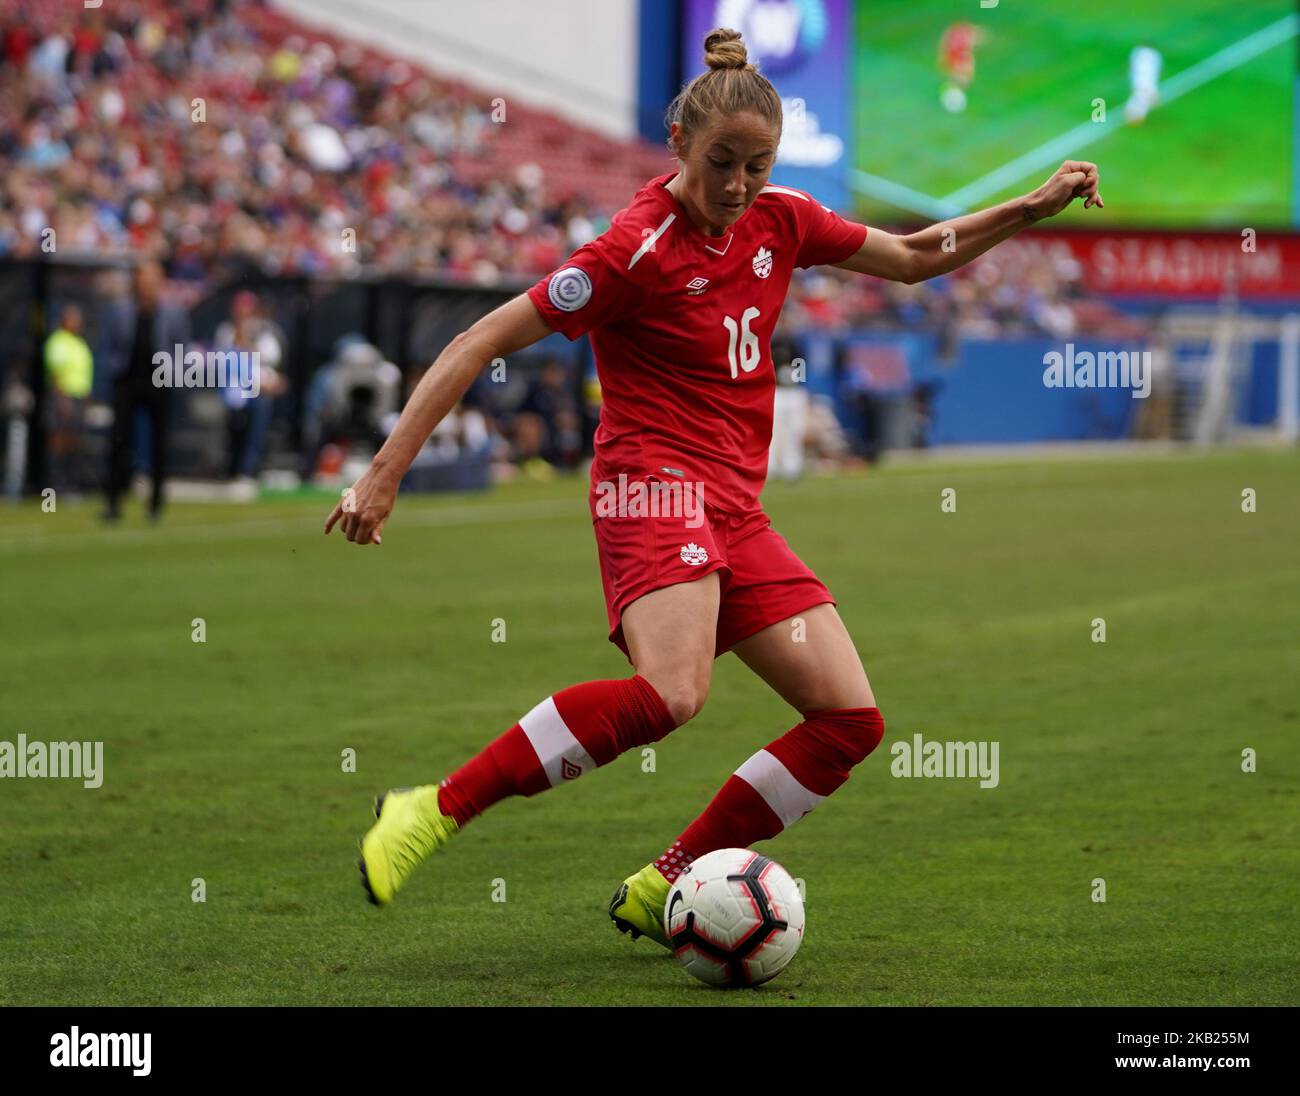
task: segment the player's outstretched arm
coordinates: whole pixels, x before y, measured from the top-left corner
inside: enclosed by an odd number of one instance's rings
[[[488,314],[453,339],[424,374],[399,417],[399,421],[365,473],[346,491],[327,519],[323,530],[327,535],[337,523],[348,541],[360,544],[380,544],[382,527],[392,511],[400,481],[435,427],[455,407],[485,364],[535,343],[552,332],[526,294],[520,295]]]
[[[1099,192],[1099,172],[1094,162],[1066,161],[1046,182],[1032,192],[989,209],[941,222],[909,235],[894,235],[875,229],[869,231],[860,250],[836,267],[911,284],[956,270],[1030,224],[1058,214],[1076,198],[1083,198],[1085,208],[1105,206]]]

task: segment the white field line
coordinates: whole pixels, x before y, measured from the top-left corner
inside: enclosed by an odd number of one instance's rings
[[[853,188],[858,192],[894,205],[939,220],[945,220],[964,212],[963,208],[888,179],[854,168],[850,175]]]
[[[1108,109],[1106,122],[1084,122],[938,200],[963,212],[1030,173],[1049,167],[1055,167],[1068,158],[1075,158],[1082,148],[1104,137],[1117,126],[1118,111]],[[1160,105],[1169,103],[1300,33],[1300,15],[1292,14],[1239,40],[1163,82],[1159,87]]]
[[[321,507],[299,520],[273,519],[254,521],[230,521],[139,529],[100,529],[67,534],[49,533],[28,534],[0,539],[0,555],[40,554],[74,549],[152,546],[199,542],[252,540],[281,537],[321,538],[328,507]],[[388,525],[390,538],[398,538],[402,528],[496,524],[568,516],[589,518],[585,498],[574,498],[413,510],[398,508]],[[336,527],[328,537],[339,540],[344,548],[353,549]],[[58,522],[57,514],[47,516],[51,523]]]

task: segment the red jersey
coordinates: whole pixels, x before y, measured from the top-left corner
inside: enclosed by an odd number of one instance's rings
[[[940,46],[946,63],[952,68],[973,65],[973,53],[976,42],[975,27],[969,23],[957,23],[948,27],[943,33]]]
[[[803,191],[774,185],[764,187],[748,210],[720,237],[707,236],[692,223],[681,204],[665,187],[675,173],[652,179],[613,220],[608,230],[527,291],[546,323],[572,340],[590,333],[603,400],[591,476],[593,484],[670,470],[686,481],[704,483],[704,501],[721,510],[740,514],[756,509],[767,471],[775,386],[770,341],[794,268],[844,261],[865,242],[866,227],[848,222]]]

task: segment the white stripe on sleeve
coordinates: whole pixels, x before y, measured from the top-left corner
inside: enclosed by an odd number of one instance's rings
[[[655,243],[675,219],[675,213],[670,213],[657,230],[646,238],[641,246],[633,256],[628,265],[628,270],[632,269],[641,258],[649,251],[653,249]]]

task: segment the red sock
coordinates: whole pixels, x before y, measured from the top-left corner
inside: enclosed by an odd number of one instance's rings
[[[593,681],[566,688],[541,702],[479,754],[442,781],[438,797],[439,809],[462,825],[500,800],[515,795],[530,796],[609,762],[631,747],[660,740],[676,726],[662,698],[650,683],[638,674],[629,679]]]
[[[813,809],[847,780],[851,769],[873,751],[883,737],[884,725],[878,707],[805,712],[805,720],[742,764],[717,793],[708,807],[654,864],[671,883],[693,859],[721,848],[743,848],[772,837]]]

